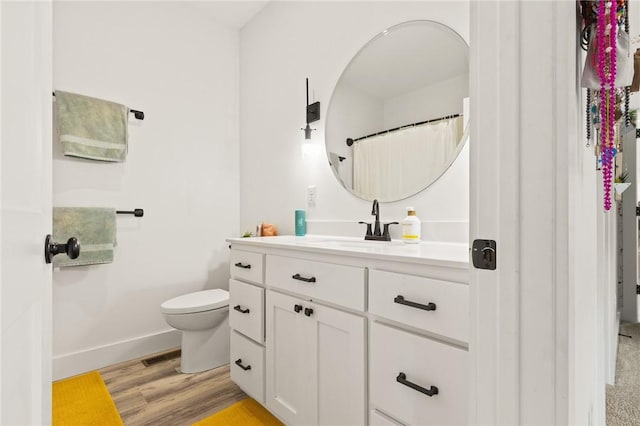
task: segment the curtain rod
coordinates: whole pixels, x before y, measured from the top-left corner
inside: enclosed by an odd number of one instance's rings
[[[461,116],[461,114],[455,114],[433,119],[409,124],[394,128],[375,133],[365,136],[354,139],[350,138],[347,138],[346,141],[347,146],[352,146],[354,142],[362,140],[371,137],[388,133],[406,128],[443,120],[448,119],[455,118]]]
[[[129,109],[129,112],[134,114],[134,117],[139,120],[144,120],[144,112],[139,110]],[[55,98],[55,92],[52,92],[52,94]]]

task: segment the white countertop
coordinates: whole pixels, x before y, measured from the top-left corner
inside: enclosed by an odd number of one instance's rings
[[[422,242],[418,244],[408,244],[396,239],[390,242],[378,241],[366,241],[362,238],[316,235],[308,235],[306,236],[284,236],[266,237],[232,238],[227,239],[228,243],[262,247],[271,247],[285,249],[294,249],[309,252],[333,254],[346,254],[357,257],[364,257],[434,265],[459,268],[469,268],[469,245],[460,243],[428,242]]]

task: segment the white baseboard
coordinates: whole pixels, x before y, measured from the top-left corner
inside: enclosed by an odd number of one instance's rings
[[[101,368],[121,362],[141,357],[153,353],[180,346],[181,342],[181,335],[179,330],[169,330],[158,334],[149,335],[81,351],[59,355],[53,357],[53,381],[58,380]]]

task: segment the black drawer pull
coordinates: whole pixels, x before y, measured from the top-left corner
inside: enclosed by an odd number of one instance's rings
[[[397,377],[396,381],[402,384],[431,397],[439,393],[437,386],[431,386],[430,389],[427,389],[418,385],[407,380],[405,373],[400,372]]]
[[[240,263],[242,262],[239,262],[235,264],[235,266],[240,268],[247,269],[251,269],[251,264],[245,264],[247,265]]]
[[[296,313],[300,313],[302,311],[303,307],[302,305],[296,304],[294,306],[294,310]]]
[[[297,273],[291,277],[294,279],[310,283],[314,283],[316,282],[316,278],[312,276],[313,277],[307,278],[303,277],[299,274]]]
[[[399,295],[394,298],[394,302],[400,304],[420,309],[430,311],[435,311],[436,309],[436,304],[434,303],[422,304],[415,302],[405,300],[404,296],[400,295]]]
[[[249,308],[243,309],[242,310],[241,305],[235,305],[233,309],[239,312],[244,314],[248,314],[250,312]]]
[[[311,308],[305,308],[304,311],[305,316],[306,316],[310,317],[313,313],[313,309]]]
[[[246,371],[249,370],[251,370],[251,365],[246,366],[242,365],[242,361],[243,360],[239,359],[235,361],[235,364],[241,368]]]

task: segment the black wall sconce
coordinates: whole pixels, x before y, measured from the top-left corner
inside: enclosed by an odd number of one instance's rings
[[[300,129],[303,130],[305,135],[305,139],[311,139],[311,131],[316,129],[310,128],[309,124],[316,121],[320,119],[320,103],[319,101],[309,104],[309,98],[308,77],[306,80],[306,127]]]

